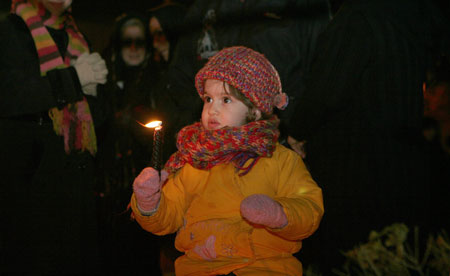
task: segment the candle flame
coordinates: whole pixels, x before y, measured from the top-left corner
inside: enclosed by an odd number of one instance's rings
[[[162,128],[162,121],[152,121],[144,125],[145,127],[149,128],[153,128],[157,129],[157,130]]]

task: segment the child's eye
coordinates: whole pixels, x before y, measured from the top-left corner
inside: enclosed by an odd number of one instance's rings
[[[204,96],[203,100],[204,100],[205,103],[211,103],[212,102],[212,98],[208,96]]]
[[[224,97],[223,100],[224,103],[231,103],[232,100],[230,99],[232,98]]]

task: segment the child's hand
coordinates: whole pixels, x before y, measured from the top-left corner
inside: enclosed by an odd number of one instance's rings
[[[247,197],[241,202],[240,206],[240,210],[243,217],[251,223],[263,225],[272,228],[282,228],[287,225],[288,221],[282,206],[277,202],[268,196],[263,194],[255,194]]]
[[[143,170],[136,178],[133,184],[133,188],[139,210],[144,213],[153,211],[157,206],[159,202],[160,198],[160,189],[162,185],[168,178],[168,173],[164,170],[161,171],[161,180],[157,170],[150,167]]]

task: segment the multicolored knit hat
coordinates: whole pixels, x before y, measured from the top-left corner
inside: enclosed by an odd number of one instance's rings
[[[241,46],[224,48],[211,58],[197,74],[195,80],[195,86],[201,97],[204,93],[204,82],[208,79],[214,79],[223,81],[236,88],[241,92],[259,109],[263,112],[271,114],[274,106],[280,109],[284,109],[288,103],[288,98],[286,94],[282,92],[281,81],[278,73],[274,67],[264,55],[249,48]]]

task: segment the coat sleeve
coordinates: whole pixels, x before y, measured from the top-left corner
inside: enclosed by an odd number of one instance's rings
[[[278,179],[277,195],[274,199],[282,205],[288,220],[288,224],[281,229],[267,229],[288,240],[301,240],[306,238],[315,232],[318,227],[324,212],[322,193],[321,189],[312,178],[301,158],[294,152],[283,147],[281,151],[274,157],[277,161]]]
[[[145,216],[141,214],[137,207],[136,199],[134,193],[132,196],[131,205],[135,218],[142,228],[147,231],[157,235],[164,235],[176,232],[179,228],[183,226],[184,220],[184,215],[189,205],[190,200],[187,194],[182,180],[186,177],[189,177],[189,171],[185,167],[178,172],[169,176],[167,181],[162,188],[162,192],[161,197],[157,211],[152,216]]]
[[[34,113],[48,110],[53,107],[61,107],[68,103],[74,102],[82,99],[82,90],[76,72],[73,67],[61,69],[55,69],[47,72],[47,76],[41,76],[40,71],[39,62],[34,43],[28,29],[23,21],[15,15],[11,15],[0,23],[0,116],[5,117]]]

